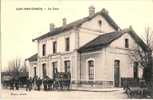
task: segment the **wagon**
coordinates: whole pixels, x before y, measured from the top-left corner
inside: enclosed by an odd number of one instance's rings
[[[70,88],[71,78],[71,74],[68,72],[59,72],[54,74],[53,83],[53,89],[56,90],[54,89],[59,90],[59,89],[62,90],[69,90]]]

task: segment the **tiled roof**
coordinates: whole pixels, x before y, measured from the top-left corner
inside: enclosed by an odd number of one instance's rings
[[[147,46],[143,41],[135,32],[132,28],[128,28],[130,29],[125,29],[119,32],[118,31],[114,32],[106,33],[99,36],[94,39],[83,46],[79,49],[78,48],[78,52],[83,53],[81,52],[86,52],[95,51],[103,48],[104,47],[108,46],[111,42],[117,39],[122,36],[125,32],[131,35],[137,44],[139,44],[142,49],[146,51],[147,49],[148,51],[148,47]]]
[[[120,37],[120,35],[121,37],[123,33],[119,32],[109,32],[111,33],[106,33],[99,36],[94,39],[82,47],[77,51],[81,52],[85,52],[98,50],[106,46],[112,42],[114,40]]]
[[[78,27],[85,22],[90,20],[96,16],[99,15],[103,16],[114,29],[118,30],[119,28],[119,27],[109,15],[105,9],[103,8],[102,10],[96,13],[92,16],[85,17],[81,19],[75,21],[71,23],[64,26],[59,27],[54,29],[54,30],[43,35],[32,40],[34,41],[35,40],[39,40],[43,39],[47,37],[56,35],[67,30],[69,30],[75,27]]]
[[[36,61],[37,61],[38,54],[37,53],[33,55],[27,59],[25,59],[31,61],[29,62]]]

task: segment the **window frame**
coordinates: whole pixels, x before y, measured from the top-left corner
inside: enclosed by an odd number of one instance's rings
[[[87,80],[92,81],[96,80],[95,79],[95,73],[96,75],[95,70],[95,59],[91,58],[90,58],[86,60],[86,67],[87,75],[86,73],[87,77]],[[91,79],[89,75],[90,74],[89,69],[89,63],[87,62],[92,61],[93,61],[93,78]]]
[[[70,37],[66,37],[65,40],[65,51],[70,51]]]
[[[57,53],[57,41],[53,41],[52,43],[53,47],[52,45],[53,50],[53,54],[56,53]]]
[[[59,62],[55,61],[53,62],[52,63],[53,73],[55,73],[58,71],[58,63]],[[54,72],[54,71],[55,71],[56,72]]]
[[[102,20],[98,20],[98,25],[101,26],[102,26]]]
[[[129,48],[129,39],[127,38],[123,41],[125,41],[125,48]]]
[[[71,61],[69,60],[65,60],[64,63],[64,71],[66,72],[70,72],[71,74]],[[68,64],[69,62],[69,66]]]
[[[43,63],[42,66],[42,77],[45,78],[43,77],[47,76],[47,70],[46,63]]]
[[[46,44],[43,44],[42,47],[42,56],[46,56]]]
[[[114,60],[114,66],[116,67],[120,67],[120,60],[116,60],[118,59]]]
[[[34,76],[37,76],[37,67],[36,66],[32,67],[34,68]]]

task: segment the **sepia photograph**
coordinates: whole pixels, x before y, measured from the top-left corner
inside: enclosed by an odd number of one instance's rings
[[[91,100],[114,99],[153,99],[153,12],[153,0],[146,1],[144,0],[137,1],[139,0],[86,0],[2,0],[1,3],[1,93],[0,98],[4,100],[34,100],[32,99],[41,100],[45,99],[48,100]]]

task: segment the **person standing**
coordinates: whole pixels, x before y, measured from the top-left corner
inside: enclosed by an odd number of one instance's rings
[[[48,86],[48,90],[51,90],[52,88],[53,83],[53,79],[51,79],[49,78],[47,82]]]
[[[28,91],[29,87],[30,83],[29,85],[29,78],[27,78],[26,83],[26,91]]]
[[[19,80],[17,79],[15,79],[15,86],[16,90],[19,90]]]
[[[42,83],[42,80],[40,78],[40,76],[36,82],[38,92],[39,90],[40,92],[40,87]]]
[[[31,76],[29,79],[29,91],[33,90],[32,89],[32,85],[33,81]]]
[[[47,75],[43,80],[43,85],[45,92],[47,89]]]
[[[38,90],[37,89],[36,81],[38,80],[38,76],[34,76],[33,81],[33,86],[34,90]]]
[[[14,86],[15,80],[13,77],[10,81],[10,90],[14,90]]]
[[[70,89],[71,81],[71,73],[69,71],[67,76],[69,77],[67,77],[68,79],[67,78],[68,82],[67,80],[68,90]]]

